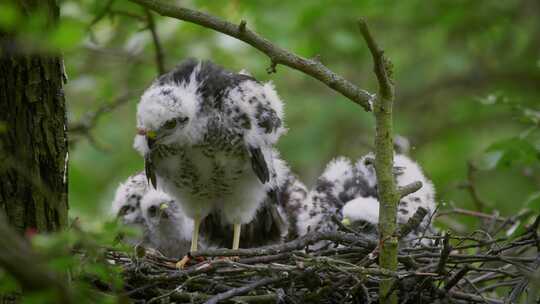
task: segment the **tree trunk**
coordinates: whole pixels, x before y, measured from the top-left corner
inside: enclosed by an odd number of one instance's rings
[[[63,88],[64,73],[62,60],[59,56],[25,53],[17,44],[14,33],[0,33],[0,213],[4,213],[13,227],[20,233],[30,230],[43,231],[54,231],[63,228],[67,222],[68,203],[67,198],[67,164],[68,158],[66,120],[66,109]],[[26,18],[31,18],[28,14],[38,8],[49,15],[49,24],[53,24],[58,17],[59,8],[54,1],[28,1],[19,2]]]

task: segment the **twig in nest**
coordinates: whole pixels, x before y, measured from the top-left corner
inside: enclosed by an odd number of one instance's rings
[[[219,301],[223,301],[231,298],[236,296],[243,295],[259,287],[275,283],[282,280],[282,277],[268,277],[241,287],[232,289],[226,292],[218,294],[204,303],[207,304],[215,304],[219,302]]]
[[[408,235],[408,234],[419,226],[428,212],[427,209],[423,208],[424,207],[419,207],[411,218],[409,218],[408,222],[400,227],[399,232],[398,231],[399,238],[402,238]]]
[[[437,273],[441,274],[442,275],[446,273],[445,267],[448,260],[448,258],[452,249],[450,245],[450,233],[447,232],[444,237],[443,244],[443,248],[441,252],[440,259],[437,268]]]

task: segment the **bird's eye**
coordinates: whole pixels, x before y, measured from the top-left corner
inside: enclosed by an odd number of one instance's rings
[[[156,216],[158,212],[158,208],[155,206],[151,206],[148,210],[148,211],[150,217],[154,217]]]
[[[174,118],[173,120],[170,120],[165,123],[163,127],[166,129],[172,129],[176,127],[177,122]]]
[[[182,124],[187,122],[189,118],[189,117],[186,116],[186,117],[179,118],[178,121]]]

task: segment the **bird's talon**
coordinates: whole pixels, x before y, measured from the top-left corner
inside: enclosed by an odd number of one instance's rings
[[[176,268],[179,269],[184,269],[186,265],[191,259],[192,258],[188,255],[185,255],[181,260],[176,263]]]

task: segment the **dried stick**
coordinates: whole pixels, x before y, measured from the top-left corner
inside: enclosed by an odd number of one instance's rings
[[[459,208],[451,208],[453,209],[440,211],[437,215],[437,217],[449,215],[447,214],[455,214],[453,213],[464,215],[482,218],[495,220],[499,222],[505,222],[507,219],[503,217],[498,216],[475,211]]]
[[[150,10],[144,9],[145,13],[149,30],[151,34],[155,50],[155,58],[157,67],[158,75],[164,74],[166,70],[165,67],[165,57],[164,53],[156,28],[155,21]]]
[[[323,240],[331,241],[342,244],[354,245],[366,249],[366,251],[372,250],[377,245],[376,241],[365,236],[348,233],[338,232],[312,232],[300,238],[286,243],[264,247],[256,248],[232,250],[230,249],[213,249],[197,251],[191,253],[192,257],[226,256],[240,256],[238,257],[253,256],[278,255],[285,252],[304,249],[306,246],[311,245]]]
[[[400,239],[406,236],[413,230],[420,225],[420,224],[428,212],[425,208],[421,207],[419,207],[411,218],[409,218],[408,222],[402,226],[401,226],[398,234]]]
[[[280,277],[268,277],[241,287],[232,289],[226,292],[218,294],[204,303],[207,304],[215,304],[219,302],[219,301],[223,301],[231,298],[237,296],[243,295],[259,287],[271,284],[283,279]]]

